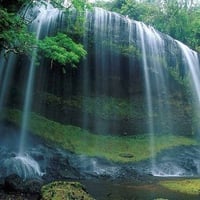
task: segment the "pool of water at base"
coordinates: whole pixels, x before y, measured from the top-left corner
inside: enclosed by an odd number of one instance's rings
[[[97,200],[158,200],[156,199],[163,200],[199,200],[200,196],[198,195],[188,195],[183,193],[177,192],[172,191],[163,187],[158,184],[158,182],[148,183],[140,183],[140,184],[132,182],[117,181],[117,182],[113,181],[101,180],[84,180],[86,181],[82,181],[82,183],[85,187],[88,192]],[[171,178],[161,178],[161,180],[171,180]]]

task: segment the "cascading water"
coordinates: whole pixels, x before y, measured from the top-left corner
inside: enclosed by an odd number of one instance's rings
[[[137,25],[137,30],[139,34],[138,34],[140,38],[141,42],[142,54],[143,68],[145,76],[145,80],[146,94],[147,105],[149,125],[149,130],[148,130],[150,134],[150,148],[151,156],[155,155],[154,154],[154,145],[155,147],[154,140],[154,134],[155,130],[154,129],[153,112],[152,93],[151,89],[152,91],[150,80],[149,68],[149,64],[147,60],[147,48],[148,50],[150,46],[149,44],[145,45],[146,43],[147,42],[153,42],[145,37],[147,36],[147,32],[148,33],[152,34],[151,30],[146,27],[146,25],[140,23],[136,23]],[[153,158],[152,161],[152,167],[155,167],[155,162]],[[145,39],[147,40],[146,42]]]
[[[159,116],[161,125],[163,123],[168,124],[169,129],[168,130],[170,133],[173,129],[170,121],[171,117],[170,107],[168,103],[169,101],[168,83],[166,72],[166,59],[165,44],[163,39],[159,33],[152,27],[148,27],[144,24],[140,22],[135,22],[138,35],[137,36],[141,47],[142,53],[142,60],[144,73],[146,96],[147,108],[148,114],[149,128],[148,132],[150,133],[150,148],[152,159],[152,174],[157,175],[156,162],[154,158],[155,154],[155,136],[156,128],[154,121],[154,115],[157,113]],[[155,99],[158,98],[156,104],[154,99]]]
[[[162,34],[140,22],[133,21],[116,13],[106,11],[96,7],[93,12],[87,12],[86,15],[85,27],[86,31],[83,39],[84,45],[88,51],[88,55],[80,69],[79,79],[76,83],[80,84],[73,93],[74,94],[83,96],[81,116],[75,116],[78,120],[78,125],[86,129],[90,129],[96,133],[125,135],[149,134],[149,151],[152,158],[150,172],[154,175],[173,175],[180,169],[174,164],[162,166],[154,159],[155,153],[155,138],[157,133],[175,133],[173,120],[176,114],[171,108],[170,100],[169,73],[167,69],[169,63],[166,48],[167,50],[169,44],[166,44]],[[31,111],[33,89],[35,78],[36,59],[37,49],[35,49],[30,62],[26,63],[28,70],[25,85],[25,92],[23,106],[22,126],[19,153],[14,157],[6,159],[3,163],[9,168],[7,174],[15,172],[14,171],[25,178],[42,175],[39,165],[27,154],[25,146],[26,140],[26,134],[29,124],[29,115]],[[39,10],[34,8],[34,12],[29,12],[28,8],[23,15],[27,21],[33,21],[30,25],[30,31],[35,32],[37,39],[42,38],[55,32],[60,20],[61,12],[55,9],[48,4],[43,2],[39,7]],[[199,62],[196,53],[192,51],[182,44],[177,42],[182,52],[185,63],[184,65],[188,65],[191,73],[191,85],[194,85],[193,93],[200,99],[199,88]],[[4,106],[10,82],[13,73],[12,66],[15,65],[15,55],[9,55],[9,60],[1,59],[0,80],[2,87],[0,94],[0,108]],[[125,114],[114,112],[122,105],[127,106],[121,99],[125,99],[129,106]],[[101,171],[97,162],[93,162],[91,158],[91,166],[93,166],[94,170]],[[101,108],[104,102],[109,104],[107,110]],[[164,171],[169,166],[173,166],[171,171]],[[90,106],[93,106],[93,112],[90,116]],[[115,106],[115,99],[120,99]],[[64,96],[72,96],[72,92]],[[168,43],[174,43],[171,38]],[[91,100],[93,105],[89,105]],[[102,111],[110,111],[105,113]],[[70,122],[74,120],[70,118]],[[181,175],[182,172],[176,174]],[[16,167],[13,166],[15,162]]]
[[[183,62],[188,69],[187,70],[190,74],[189,73],[190,86],[191,86],[194,99],[195,108],[193,109],[197,110],[197,113],[199,113],[200,107],[200,65],[198,56],[197,52],[194,51],[182,43],[178,41],[176,41],[180,48],[181,49]],[[200,116],[197,114],[198,120]]]
[[[144,79],[144,86],[146,101],[144,101],[146,109],[147,120],[146,133],[149,133],[150,143],[150,153],[152,157],[152,174],[156,165],[155,161],[153,158],[155,153],[154,150],[154,137],[155,132],[163,131],[162,126],[168,127],[167,132],[172,132],[171,115],[170,107],[169,105],[168,78],[166,74],[166,64],[164,40],[158,32],[151,27],[146,26],[145,24],[128,19],[115,13],[109,12],[99,8],[96,8],[93,15],[87,15],[87,29],[93,29],[94,33],[94,54],[93,54],[95,69],[93,76],[95,77],[95,96],[106,95],[121,97],[124,83],[127,83],[129,92],[128,95],[128,101],[132,103],[135,98],[136,92],[134,88],[136,84],[134,79],[137,79],[137,71],[136,60],[134,57],[135,51],[130,51],[134,48],[141,52],[142,60],[139,65],[140,65]],[[127,134],[126,127],[119,127],[123,126],[115,122],[113,132],[120,130],[122,134]],[[122,54],[123,48],[128,49],[128,62],[124,66]],[[85,83],[89,83],[88,74],[84,78],[85,82],[84,87],[87,88],[87,93],[89,86]],[[98,124],[98,119],[96,118],[94,124],[96,131],[100,128],[101,124]],[[129,109],[130,115],[133,116],[135,111],[135,106],[131,106]],[[104,126],[104,132],[109,133],[109,128],[110,124]],[[128,71],[130,77],[123,77],[123,71]],[[156,120],[155,115],[159,116]],[[133,134],[134,129],[131,129],[132,133]],[[84,95],[88,97],[88,93]],[[97,98],[95,102],[99,102]],[[89,69],[85,71],[88,73]],[[96,111],[99,108],[95,108]]]
[[[36,65],[37,48],[34,48],[32,55],[31,60],[27,67],[29,68],[28,76],[27,81],[27,85],[25,91],[24,106],[22,120],[22,124],[20,144],[19,154],[23,154],[24,150],[24,143],[26,140],[26,133],[28,125],[30,111],[31,107],[31,103],[33,90],[34,77]],[[36,34],[36,38],[38,39],[45,36],[49,34],[50,28],[55,31],[56,27],[56,26],[55,22],[61,12],[57,9],[53,8],[50,4],[46,4],[40,7],[40,13],[37,17],[31,24],[30,29],[31,32],[35,32]],[[26,14],[25,17],[26,19]]]
[[[16,55],[12,53],[10,53],[5,59],[4,51],[2,51],[1,56],[1,60],[0,67],[1,65],[0,78],[0,82],[2,86],[1,88],[0,97],[0,112],[2,112],[2,109],[7,98],[7,97],[9,90],[8,88],[12,78],[13,72],[12,68],[16,61]]]
[[[146,133],[149,133],[149,146],[151,157],[151,168],[149,172],[156,176],[178,176],[182,175],[186,172],[172,162],[160,163],[155,159],[155,138],[158,134],[174,134],[177,130],[177,113],[173,104],[172,95],[173,97],[173,84],[171,83],[170,66],[179,67],[180,70],[189,67],[191,84],[193,93],[193,99],[199,99],[199,63],[197,53],[191,50],[180,42],[176,42],[171,38],[160,33],[153,28],[142,23],[128,19],[115,13],[109,12],[97,7],[93,13],[87,13],[85,43],[85,47],[88,48],[87,42],[90,41],[89,37],[94,38],[94,45],[91,58],[89,55],[85,63],[83,75],[83,92],[84,96],[90,96],[94,95],[96,98],[96,102],[98,102],[100,96],[115,96],[119,97],[123,96],[123,89],[127,90],[126,99],[128,96],[129,102],[133,102],[137,97],[137,89],[135,79],[137,79],[138,65],[142,71],[139,75],[143,77],[143,85],[140,83],[143,88],[145,97],[144,104],[146,115]],[[93,123],[93,131],[106,133],[113,132],[119,132],[123,135],[129,133],[134,134],[136,124],[128,128],[121,123],[114,123],[115,128],[111,127],[113,122],[107,124],[103,123],[104,129],[101,128],[102,124],[100,119],[96,117]],[[128,63],[122,56],[124,47],[129,50],[135,47],[135,52],[128,51]],[[88,128],[90,121],[84,114],[83,124],[83,128]],[[130,115],[133,116],[136,106],[129,106]],[[196,108],[193,110],[199,110],[199,101],[197,100]],[[95,95],[91,87],[92,82],[95,86]],[[95,112],[98,112],[98,103],[95,103]],[[135,54],[140,58],[138,63],[134,56]],[[181,48],[182,57],[177,57]],[[89,66],[93,66],[92,74]],[[180,64],[180,59],[183,59],[182,66]],[[123,73],[127,73],[124,78]],[[94,81],[90,78],[94,76]],[[167,168],[171,166],[169,171]]]
[[[117,73],[119,69],[119,57],[113,57],[112,52],[113,48],[112,45],[115,41],[115,38],[111,37],[118,33],[119,29],[118,23],[120,19],[119,15],[111,13],[99,8],[95,8],[95,13],[87,12],[86,15],[86,19],[85,28],[87,32],[84,36],[84,45],[86,49],[91,47],[89,46],[90,39],[90,31],[94,32],[92,37],[94,37],[94,42],[93,53],[94,58],[92,59],[88,58],[84,63],[83,80],[83,96],[86,97],[83,101],[83,107],[86,111],[87,107],[87,98],[94,95],[94,102],[99,102],[101,98],[108,94],[113,90],[115,93],[113,85],[110,84],[108,78],[110,74]],[[105,133],[109,133],[109,128],[107,123],[102,124],[102,120],[96,115],[92,123],[93,130],[97,132],[100,130]],[[83,115],[83,127],[88,128],[91,123],[87,115]],[[98,113],[99,107],[98,103],[94,103],[94,109],[96,113]],[[93,84],[94,88],[91,87],[91,76],[95,77],[94,78],[94,82]],[[94,65],[96,66],[91,73],[90,65]],[[112,23],[112,19],[116,20],[114,24]],[[115,66],[115,69],[114,69],[110,66]]]
[[[24,178],[30,178],[43,175],[44,174],[40,171],[40,167],[38,163],[26,153],[25,145],[26,143],[26,136],[29,125],[29,118],[31,110],[33,89],[34,82],[35,76],[35,70],[37,66],[36,61],[37,63],[37,48],[34,48],[32,53],[31,58],[26,64],[27,69],[28,69],[26,81],[24,83],[25,89],[23,107],[23,113],[22,117],[20,139],[19,146],[19,150],[18,154],[14,157],[8,158],[2,163],[7,169],[6,174],[15,173],[19,175]],[[53,7],[48,3],[40,1],[42,2],[37,2],[37,4],[33,7],[28,4],[21,12],[21,14],[25,20],[30,21],[29,28],[30,32],[34,32],[37,40],[45,36],[50,35],[56,31],[57,25],[56,21],[62,12],[57,9]],[[0,95],[0,108],[3,107],[4,102],[6,98],[6,93],[11,80],[14,67],[16,63],[16,55],[10,54],[7,61],[3,60],[1,73],[4,72],[5,74],[3,80],[0,80],[2,84],[2,89]],[[0,74],[0,77],[3,77],[2,74]]]
[[[179,58],[182,66],[181,66],[185,71],[185,79],[188,79],[189,83],[188,81],[187,89],[189,92],[189,97],[193,107],[193,119],[195,123],[193,125],[196,133],[194,133],[198,139],[199,135],[199,121],[200,117],[199,113],[200,107],[200,64],[198,54],[193,50],[189,48],[189,47],[178,41],[175,41],[180,52],[181,53]],[[183,163],[179,162],[177,162],[178,160],[178,155],[175,159],[173,153],[170,158],[170,154],[162,157],[161,160],[157,166],[155,172],[157,172],[153,175],[164,176],[194,176],[199,173],[199,159],[195,158],[196,154],[196,153],[191,154],[190,150],[188,148],[188,151],[184,153],[186,154],[180,153],[179,157],[185,156],[185,158],[181,158]],[[187,164],[182,165],[185,162],[192,165],[191,169],[192,168],[196,170],[196,172],[190,172],[192,171],[189,167],[189,171],[187,168]],[[194,151],[200,151],[198,149]]]

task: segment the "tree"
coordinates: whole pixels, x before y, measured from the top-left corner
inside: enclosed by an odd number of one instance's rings
[[[22,19],[18,16],[13,13],[11,13],[7,12],[7,10],[0,7],[0,30],[1,28],[0,37],[0,49],[5,49],[5,53],[13,52],[22,54],[30,52],[33,46],[36,42],[34,35],[28,32],[27,29],[26,25]]]
[[[188,39],[190,46],[191,46],[196,50],[199,52],[200,52],[200,7],[196,7],[198,8],[194,8],[190,15],[190,19],[189,20],[191,29],[190,32],[190,36],[189,34]]]
[[[74,41],[68,36],[66,31],[62,33],[57,32],[57,35],[51,37],[47,37],[42,40],[36,41],[35,37],[32,33],[28,32],[27,27],[25,20],[16,14],[15,8],[10,10],[10,3],[9,5],[9,10],[8,10],[0,6],[0,15],[1,19],[0,24],[1,31],[0,36],[0,48],[5,50],[5,54],[11,52],[18,54],[29,54],[32,50],[34,48],[38,47],[40,52],[41,50],[44,56],[50,59],[52,64],[54,60],[62,65],[70,64],[73,67],[77,65],[81,58],[82,58],[86,55],[86,51],[84,50],[82,45]],[[71,5],[75,7],[79,13],[83,12],[85,8],[83,7],[85,0],[73,0]],[[27,2],[31,5],[35,2],[31,1],[23,0],[19,0],[12,4],[18,8],[18,4],[27,3]],[[64,0],[53,0],[54,5],[60,5],[64,9],[69,9],[64,7]],[[8,4],[4,2],[6,1],[2,1],[2,5],[6,6]]]
[[[56,36],[52,37],[47,37],[41,41],[39,43],[39,48],[42,52],[44,56],[51,59],[51,66],[52,66],[54,61],[56,61],[63,65],[67,64],[65,63],[71,64],[72,67],[76,67],[76,65],[79,61],[80,59],[86,55],[86,51],[83,48],[81,44],[79,44],[75,43],[72,39],[68,37],[64,34],[62,33],[58,33]]]
[[[165,0],[163,6],[162,4],[162,9],[156,16],[155,14],[153,21],[150,23],[154,26],[159,30],[164,33],[168,34],[174,38],[181,41],[192,48],[198,51],[199,45],[200,45],[199,41],[200,27],[199,29],[200,21],[200,7],[192,1],[184,0],[180,1],[180,0],[173,1]]]
[[[200,50],[200,7],[200,2],[196,0],[150,0],[152,1],[146,0],[124,0],[122,4],[122,0],[116,0],[114,5],[111,1],[110,5],[114,6],[117,5],[117,8],[112,8],[113,11],[117,11],[124,15],[128,16],[132,19],[142,21],[153,26],[160,31],[171,36],[176,39],[181,41],[192,48],[198,51]],[[109,3],[103,4],[110,8]]]
[[[125,0],[125,1],[121,8],[121,14],[126,15],[127,15],[131,18],[135,20],[142,21],[146,22],[147,23],[151,22],[153,17],[154,17],[155,13],[158,13],[158,8],[155,4],[147,2],[141,3],[140,3],[135,0]]]

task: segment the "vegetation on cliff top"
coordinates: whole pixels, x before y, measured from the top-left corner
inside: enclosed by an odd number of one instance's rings
[[[136,0],[115,0],[111,1],[97,1],[97,5],[105,8],[122,14],[130,18],[135,20],[142,21],[147,24],[149,24],[153,26],[160,31],[164,33],[169,35],[174,38],[181,41],[197,51],[200,51],[200,41],[199,37],[200,33],[200,5],[199,1],[189,0],[164,0],[166,1],[160,0],[144,0],[140,1]]]
[[[53,35],[48,36],[43,39],[37,40],[35,34],[28,31],[28,27],[31,22],[29,22],[25,19],[27,12],[33,12],[32,7],[39,2],[34,1],[23,1],[11,2],[11,5],[6,3],[5,1],[2,1],[0,7],[0,15],[1,19],[0,24],[1,33],[0,34],[0,50],[5,49],[4,54],[5,56],[10,52],[17,54],[28,55],[28,56],[32,53],[33,49],[37,47],[41,56],[51,59],[51,68],[54,61],[64,66],[68,64],[73,67],[77,65],[82,58],[87,54],[83,47],[79,42],[74,40],[67,32],[66,30],[59,30],[62,32],[58,32],[57,35]],[[85,1],[85,6],[87,1],[81,0],[75,0],[72,2],[72,6],[76,7],[80,13],[86,8],[84,7],[77,6]],[[31,5],[24,8],[25,12],[22,17],[19,11],[19,6],[24,2]],[[82,15],[79,15],[75,21],[81,21]],[[75,23],[74,27],[75,26],[80,26],[80,24]],[[63,1],[59,1],[60,5]],[[69,8],[65,8],[66,10]]]

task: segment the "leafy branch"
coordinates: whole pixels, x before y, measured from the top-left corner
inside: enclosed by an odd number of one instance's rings
[[[78,44],[73,41],[73,40],[63,33],[58,33],[56,36],[52,37],[47,37],[40,41],[38,45],[41,52],[45,57],[51,59],[51,67],[53,66],[53,62],[56,61],[62,65],[69,64],[71,64],[72,67],[76,67],[76,65],[80,60],[82,58],[86,55],[86,52],[81,44]]]
[[[0,50],[4,49],[5,56],[12,52],[16,54],[31,55],[31,53],[34,48],[38,48],[39,54],[51,60],[51,66],[52,68],[54,61],[62,65],[70,64],[72,67],[76,67],[78,63],[86,54],[86,52],[81,44],[77,43],[73,40],[68,35],[63,33],[59,33],[56,35],[51,37],[47,37],[41,40],[37,41],[34,33],[31,33],[28,31],[26,21],[21,17],[13,13],[8,12],[5,8],[0,7],[0,30],[1,28],[0,37]]]

